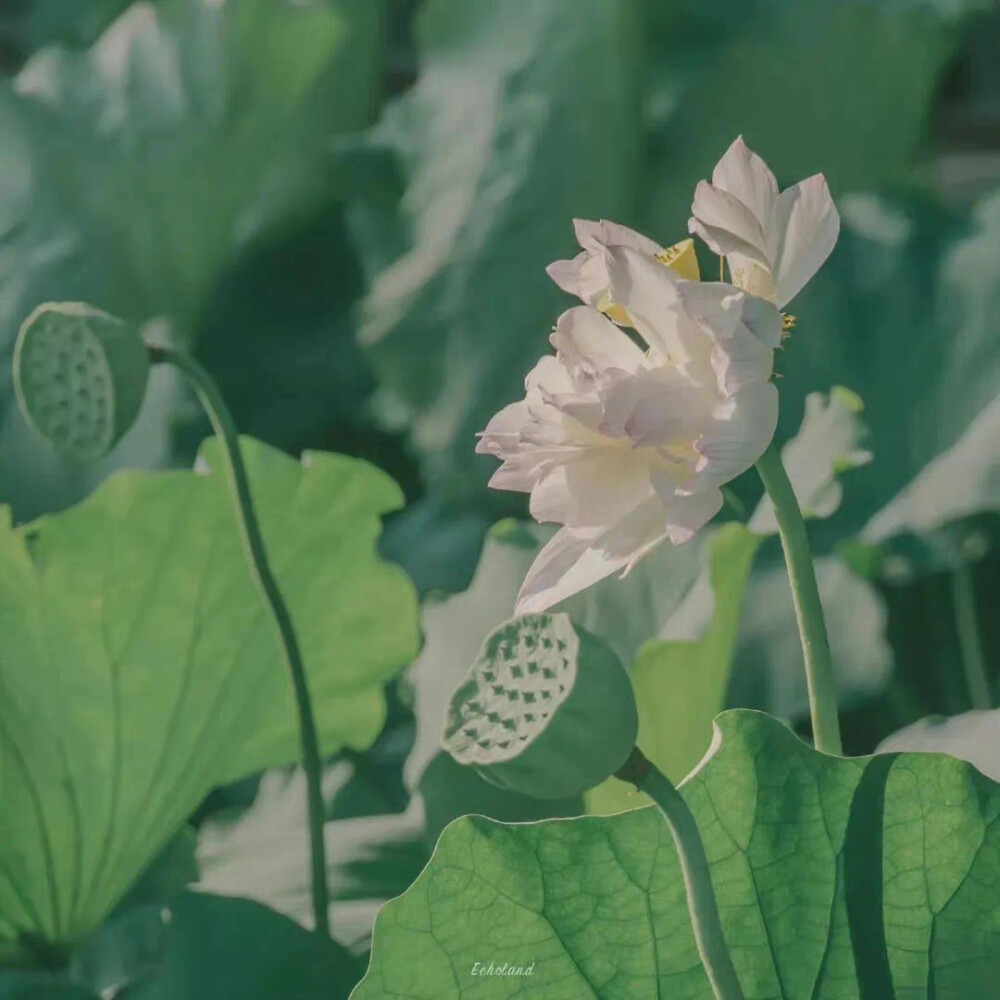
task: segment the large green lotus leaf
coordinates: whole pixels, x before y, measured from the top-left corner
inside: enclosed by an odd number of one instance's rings
[[[215,443],[207,444],[198,464],[208,473],[120,473],[77,508],[14,530],[6,520],[0,533],[0,796],[0,945],[25,933],[58,942],[74,941],[95,926],[214,785],[298,757],[297,719],[291,690],[269,618],[248,573]],[[324,750],[368,746],[381,729],[385,710],[382,682],[412,658],[418,646],[417,603],[411,586],[400,571],[374,554],[381,514],[402,502],[399,488],[365,462],[336,455],[306,454],[302,463],[247,439],[244,448],[268,549],[301,639]]]
[[[490,462],[472,458],[476,434],[496,411],[523,393],[523,376],[547,348],[546,337],[560,309],[571,304],[544,274],[547,263],[576,253],[571,221],[574,216],[628,220],[634,213],[641,145],[641,3],[635,1],[563,0],[513,5],[484,0],[430,0],[420,11],[415,29],[420,71],[414,87],[389,107],[375,137],[398,153],[406,183],[401,215],[411,232],[405,251],[386,267],[385,224],[374,225],[369,210],[358,225],[377,273],[366,303],[361,338],[371,351],[384,393],[384,418],[410,425],[427,474],[438,486],[482,495]]]
[[[904,754],[844,760],[817,753],[771,717],[740,710],[720,715],[712,751],[681,789],[698,822],[708,856],[726,938],[745,996],[783,1000],[959,1000],[992,996],[1000,971],[1000,787],[963,762],[941,755]],[[672,836],[657,810],[649,807],[612,816],[508,826],[474,816],[458,820],[446,830],[427,869],[404,896],[386,905],[377,920],[371,965],[354,1000],[483,997],[564,1000],[662,996],[684,1000],[710,1000],[714,996],[698,959]],[[472,975],[475,962],[534,967],[522,978]]]

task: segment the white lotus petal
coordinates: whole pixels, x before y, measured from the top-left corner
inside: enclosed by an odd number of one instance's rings
[[[636,329],[650,347],[653,360],[669,361],[692,380],[702,382],[713,378],[710,362],[711,342],[686,312],[678,287],[680,280],[671,271],[653,259],[626,248],[618,248],[607,253],[610,296],[628,312]]]
[[[604,427],[612,431],[623,430],[635,445],[667,446],[690,443],[698,436],[701,427],[717,405],[716,395],[687,380],[675,367],[666,365],[640,372],[631,378],[618,380],[602,393],[605,418]]]
[[[481,434],[476,446],[476,452],[480,454],[492,454],[497,455],[516,448],[520,431],[529,418],[529,413],[526,401],[522,400],[509,405],[495,415]]]
[[[689,221],[689,231],[700,236],[713,252],[722,255],[740,253],[768,267],[770,263],[767,252],[767,240],[761,223],[749,208],[734,195],[701,180],[696,187],[695,194],[691,209],[692,217]]]
[[[652,495],[648,458],[627,448],[614,449],[606,448],[579,452],[564,462],[553,466],[538,480],[531,493],[530,512],[539,522],[552,522],[579,528],[600,528],[620,520]]]
[[[772,223],[777,241],[773,268],[778,305],[783,306],[793,298],[820,268],[834,248],[839,234],[840,219],[823,175],[817,174],[782,192],[775,204]]]
[[[721,491],[715,487],[693,494],[677,494],[674,477],[662,471],[653,475],[653,485],[665,507],[667,535],[672,544],[679,545],[686,543],[719,512],[723,504],[723,497]]]
[[[578,255],[571,260],[558,260],[547,266],[546,271],[549,276],[558,287],[570,294],[580,296],[580,274],[582,266],[590,255],[585,252]]]
[[[598,222],[574,218],[573,225],[578,241],[585,250],[598,251],[604,248],[627,247],[648,255],[654,257],[663,249],[659,244],[631,228],[605,220]]]
[[[778,417],[778,394],[774,385],[769,382],[752,384],[720,404],[695,447],[702,457],[695,478],[687,488],[692,493],[715,486],[720,486],[739,475],[756,462],[773,439]]]
[[[770,216],[773,204],[778,194],[778,186],[775,177],[762,158],[748,148],[740,135],[731,145],[715,167],[712,180],[714,186],[734,196],[747,206],[762,226]]]
[[[615,369],[627,372],[633,372],[643,367],[645,360],[643,352],[620,328],[594,309],[583,306],[579,306],[566,311],[560,316],[550,341],[564,365],[571,370],[576,368],[591,377]]]
[[[687,310],[713,342],[712,364],[717,376],[720,392],[725,395],[732,395],[751,383],[769,380],[773,371],[773,349],[781,340],[781,318],[776,306],[738,290],[733,286],[721,283],[681,282],[678,286]]]
[[[516,603],[516,613],[540,612],[583,590],[614,572],[629,568],[667,537],[663,508],[658,499],[653,498],[637,508],[626,518],[604,531],[562,528],[540,551],[526,577]]]

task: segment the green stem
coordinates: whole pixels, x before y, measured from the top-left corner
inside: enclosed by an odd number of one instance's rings
[[[255,581],[269,610],[292,682],[298,711],[302,760],[306,777],[308,814],[311,854],[312,898],[316,933],[329,937],[328,894],[324,836],[324,805],[322,793],[322,762],[308,682],[297,638],[287,606],[269,564],[254,506],[246,469],[240,452],[238,434],[234,421],[217,386],[204,368],[189,356],[168,348],[149,346],[151,362],[172,364],[183,372],[191,382],[223,448],[226,475],[235,504],[237,519],[248,563]]]
[[[993,708],[989,675],[981,640],[976,603],[975,581],[972,566],[964,560],[952,573],[952,590],[957,630],[963,668],[968,691],[973,708],[980,709],[989,709]]]
[[[624,766],[616,773],[616,777],[633,784],[651,798],[659,808],[671,830],[679,858],[695,940],[701,960],[717,1000],[744,1000],[744,996],[725,940],[711,878],[708,860],[697,824],[685,800],[670,781],[638,748],[634,747]]]
[[[821,603],[804,520],[792,487],[777,450],[772,442],[757,464],[757,470],[774,507],[787,568],[803,652],[814,741],[817,750],[834,755],[842,755],[843,751],[837,712],[837,701],[832,660]]]

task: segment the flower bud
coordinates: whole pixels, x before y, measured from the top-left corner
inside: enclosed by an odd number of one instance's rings
[[[500,787],[545,799],[575,796],[602,782],[622,766],[634,746],[638,728],[638,715],[631,682],[619,659],[601,640],[573,623],[567,614],[525,614],[502,624],[489,635],[465,682],[452,695],[442,743],[457,762],[472,766],[483,778]]]
[[[136,420],[145,394],[150,365],[148,350],[133,327],[112,316],[79,303],[52,303],[39,306],[21,326],[14,354],[14,382],[19,403],[27,420],[60,454],[79,460],[96,459],[109,452]]]

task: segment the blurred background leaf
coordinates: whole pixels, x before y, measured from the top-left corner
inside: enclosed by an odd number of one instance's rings
[[[555,0],[527,6],[476,0],[431,0],[421,9],[416,34],[420,73],[413,89],[388,106],[372,139],[397,151],[407,183],[399,206],[409,238],[406,251],[374,277],[365,305],[360,337],[371,353],[379,377],[382,417],[392,425],[407,425],[429,483],[451,495],[483,497],[489,462],[470,456],[475,434],[499,408],[517,395],[524,375],[538,357],[564,297],[543,275],[547,262],[572,253],[572,216],[632,218],[637,191],[640,147],[641,4],[635,0],[610,5],[594,0]],[[355,212],[363,247],[382,233],[363,201]],[[369,255],[386,256],[376,242]]]

